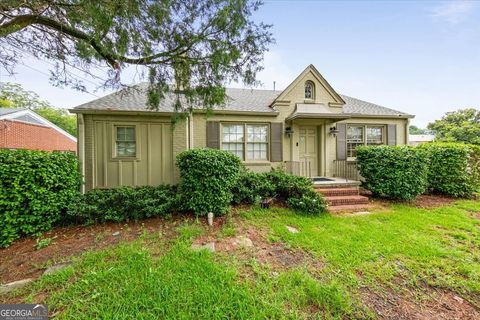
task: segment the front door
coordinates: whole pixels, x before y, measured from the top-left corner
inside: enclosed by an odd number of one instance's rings
[[[317,146],[317,127],[313,126],[301,126],[299,129],[299,149],[300,171],[300,175],[307,177],[313,177],[318,175],[318,161],[317,157],[318,153]]]

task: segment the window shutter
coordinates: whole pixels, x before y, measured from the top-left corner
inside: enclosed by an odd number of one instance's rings
[[[207,124],[207,147],[210,148],[216,149],[220,149],[220,133],[219,122],[213,121],[208,121]]]
[[[270,161],[273,162],[279,162],[283,161],[283,123],[271,123],[271,152]]]
[[[346,124],[342,123],[338,123],[336,126],[338,131],[337,138],[336,136],[337,146],[337,160],[346,160]]]
[[[388,145],[396,145],[397,135],[397,125],[393,124],[389,124],[388,127],[387,131]]]

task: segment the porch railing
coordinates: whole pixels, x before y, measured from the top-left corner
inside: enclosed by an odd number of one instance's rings
[[[286,172],[295,175],[308,177],[312,177],[312,164],[310,160],[306,159],[302,161],[285,161],[285,168]]]
[[[339,160],[333,160],[333,164],[332,173],[334,177],[344,178],[350,180],[354,180],[358,181],[362,180],[362,178],[358,171],[357,166],[357,162],[355,161]]]

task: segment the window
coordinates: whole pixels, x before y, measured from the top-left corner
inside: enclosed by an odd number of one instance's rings
[[[247,160],[268,160],[267,154],[268,146],[268,125],[247,125]]]
[[[136,157],[136,136],[135,127],[131,126],[116,126],[116,157]]]
[[[234,124],[236,125],[223,125],[223,136],[222,149],[229,151],[244,160],[244,125],[240,125]]]
[[[356,157],[356,147],[360,145],[364,145],[364,127],[362,126],[348,126],[347,129],[347,157],[351,158],[352,157]]]
[[[222,149],[229,151],[238,156],[243,162],[244,160],[263,161],[268,160],[269,126],[266,124],[222,124]]]
[[[367,127],[367,145],[381,145],[384,143],[383,134],[383,128],[382,126],[379,126],[375,127]]]
[[[307,81],[305,84],[305,99],[314,99],[314,85],[311,81]]]
[[[346,139],[347,145],[347,158],[356,158],[356,147],[360,145],[380,145],[384,144],[384,126],[371,126],[355,125],[347,126],[347,135]]]

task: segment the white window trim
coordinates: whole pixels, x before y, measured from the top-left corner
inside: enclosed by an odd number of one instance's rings
[[[243,135],[244,133],[243,146],[243,158],[242,162],[249,164],[258,163],[269,163],[270,161],[271,132],[270,123],[264,122],[221,122],[220,129],[220,149],[223,150],[223,143],[229,143],[224,141],[223,130],[224,125],[242,125],[244,128]],[[254,160],[250,159],[247,159],[247,146],[248,142],[247,125],[263,125],[267,127],[267,159],[258,159]]]
[[[140,126],[138,124],[126,123],[114,122],[116,123],[112,123],[111,136],[111,143],[112,147],[111,160],[126,161],[133,161],[140,160],[141,149],[140,146],[140,129],[139,131]],[[117,153],[117,127],[135,127],[135,136],[136,152],[135,156],[119,156]]]
[[[362,145],[367,146],[367,128],[370,127],[377,127],[375,128],[381,127],[382,129],[382,144],[380,145],[386,145],[387,143],[386,135],[387,131],[386,129],[387,125],[383,124],[364,124],[352,123],[348,123],[346,126],[346,135],[345,137],[346,149],[345,149],[347,154],[346,157],[347,161],[356,161],[356,157],[349,157],[348,154],[348,127],[362,127],[363,129],[363,141]]]

